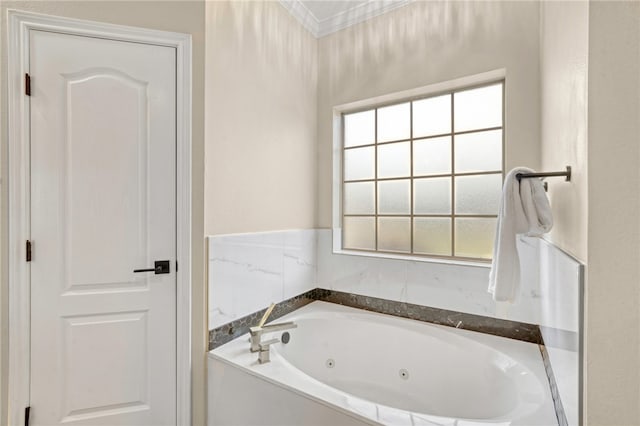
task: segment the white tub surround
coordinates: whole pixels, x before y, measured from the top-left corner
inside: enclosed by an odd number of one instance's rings
[[[289,331],[292,340],[287,344],[272,344],[271,363],[258,365],[256,353],[250,353],[247,339],[239,338],[209,353],[210,426],[226,424],[289,424],[306,425],[335,424],[453,425],[476,422],[499,425],[551,425],[557,423],[538,345],[368,312],[339,305],[316,301],[280,319],[297,322],[298,328]],[[311,407],[312,417],[307,414],[292,418],[288,410],[299,411],[295,404],[301,401]],[[269,402],[277,395],[276,407]],[[238,379],[245,385],[238,388]]]
[[[209,287],[210,349],[245,333],[248,326],[257,323],[255,316],[271,303],[284,301],[291,307],[299,307],[313,300],[324,300],[371,309],[376,306],[391,308],[417,306],[433,318],[440,311],[440,323],[467,328],[475,323],[468,318],[480,317],[500,325],[500,320],[509,320],[505,324],[519,323],[540,326],[548,354],[548,360],[556,379],[558,416],[570,425],[580,425],[582,385],[582,355],[581,320],[583,265],[545,240],[523,237],[518,240],[522,281],[520,298],[516,303],[494,302],[486,289],[489,267],[435,263],[418,260],[405,260],[333,253],[332,231],[328,229],[311,229],[209,237]],[[305,295],[292,303],[290,298],[316,288],[331,290],[340,300]],[[492,332],[472,327],[475,331]],[[396,311],[381,310],[396,315]]]

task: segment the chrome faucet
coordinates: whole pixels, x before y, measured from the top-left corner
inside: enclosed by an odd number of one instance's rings
[[[283,323],[272,324],[261,326],[250,327],[251,347],[251,352],[257,352],[262,350],[260,346],[262,344],[263,346],[278,342],[271,342],[271,340],[267,342],[262,343],[261,340],[262,335],[267,333],[286,330],[298,327],[294,322],[285,322]],[[279,341],[278,339],[273,339]]]
[[[251,352],[259,352],[259,356],[258,361],[262,364],[270,361],[270,354],[269,350],[271,345],[280,341],[280,340],[276,338],[263,342],[261,340],[263,334],[297,328],[297,324],[293,322],[288,322],[264,325],[275,306],[276,305],[272,304],[266,311],[258,325],[250,328]]]

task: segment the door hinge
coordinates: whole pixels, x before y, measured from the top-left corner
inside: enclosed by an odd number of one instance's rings
[[[25,95],[30,96],[31,96],[31,79],[29,74],[27,72],[25,75]]]
[[[178,270],[178,261],[176,261],[175,263],[176,273]]]
[[[26,260],[27,262],[31,262],[32,258],[32,244],[30,240],[27,240],[26,243]]]
[[[29,426],[30,414],[30,406],[27,406],[25,409],[25,426]]]

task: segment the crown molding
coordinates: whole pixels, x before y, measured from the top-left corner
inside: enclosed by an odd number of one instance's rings
[[[279,3],[286,9],[317,39],[359,23],[406,5],[414,0],[375,0],[360,4],[324,20],[318,20],[312,12],[305,6],[303,1],[299,0],[279,0]]]
[[[279,3],[290,13],[316,38],[318,38],[320,33],[320,23],[311,11],[306,7],[302,1],[298,0],[279,0]]]

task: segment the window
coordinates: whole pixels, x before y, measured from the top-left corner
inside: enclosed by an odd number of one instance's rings
[[[422,256],[484,260],[491,259],[503,176],[503,81],[479,87],[452,91],[448,93],[342,114],[343,125],[342,242],[342,249],[381,252]]]

